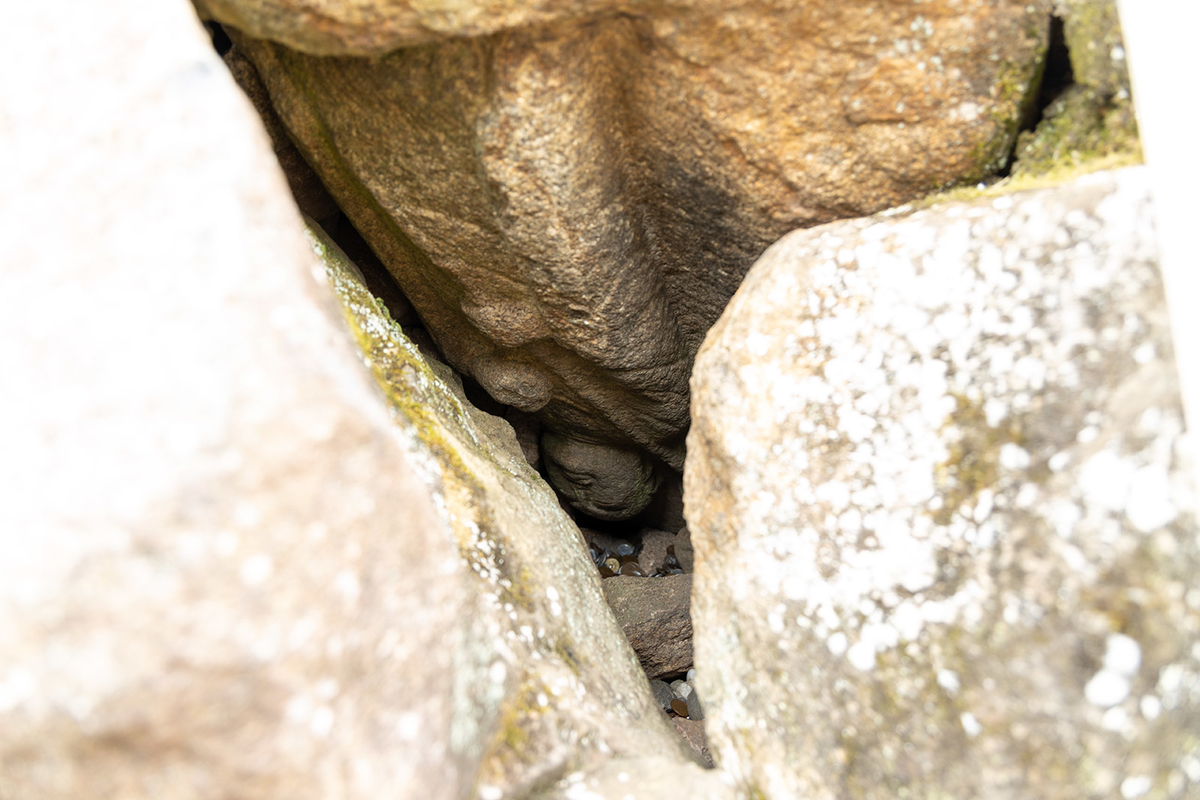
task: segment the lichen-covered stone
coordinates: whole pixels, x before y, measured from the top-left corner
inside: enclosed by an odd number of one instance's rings
[[[1057,188],[835,224],[788,235],[764,255],[713,330],[698,358],[684,500],[697,555],[693,609],[698,680],[713,752],[745,790],[772,798],[1164,798],[1195,794],[1200,777],[1195,751],[1200,721],[1200,563],[1195,500],[1156,252],[1146,172],[1136,169],[1096,174]]]
[[[327,239],[306,234],[259,121],[221,64],[186,0],[116,0],[69,9],[30,3],[13,9],[1,76],[20,76],[20,91],[5,91],[0,236],[6,247],[0,278],[0,486],[0,796],[14,800],[70,798],[433,798],[559,796],[580,780],[630,762],[703,798],[729,795],[670,730],[606,604],[577,531],[518,452],[511,428],[468,407],[453,383],[409,345]]]
[[[781,2],[695,3],[685,12],[657,3],[637,13],[562,19],[408,48],[378,58],[316,57],[233,33],[255,64],[293,137],[342,207],[400,283],[449,362],[503,403],[540,416],[550,479],[582,509],[612,518],[633,516],[658,484],[658,473],[682,467],[691,358],[755,257],[786,230],[884,209],[953,182],[979,178],[1006,162],[1046,44],[1048,0],[937,0],[920,4]],[[582,473],[554,459],[582,452],[604,469]]]

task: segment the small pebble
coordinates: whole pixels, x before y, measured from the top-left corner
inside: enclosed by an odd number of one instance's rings
[[[687,703],[679,699],[671,700],[671,709],[680,716],[686,717],[688,713],[688,707]]]
[[[650,680],[650,686],[652,693],[659,704],[664,710],[670,710],[672,701],[676,699],[673,691],[667,683],[661,680]]]
[[[690,719],[697,720],[703,720],[704,716],[697,692],[690,692],[685,700],[685,706],[687,711],[687,715]]]
[[[682,679],[678,679],[671,682],[670,687],[675,694],[676,697],[680,697],[684,696],[680,693],[680,687],[686,683]]]
[[[678,697],[685,700],[692,694],[694,693],[694,689],[690,683],[682,682],[675,690]]]
[[[688,670],[686,676],[686,680],[689,684],[693,682],[696,675],[696,671],[694,667]]]

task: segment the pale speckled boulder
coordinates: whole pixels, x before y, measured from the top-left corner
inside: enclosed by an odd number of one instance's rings
[[[632,13],[575,19],[572,14],[491,34],[408,47],[377,58],[317,57],[234,33],[236,43],[255,64],[283,121],[334,197],[399,282],[449,362],[503,403],[538,415],[546,430],[542,450],[552,482],[582,511],[608,519],[630,518],[648,502],[665,469],[681,469],[688,418],[688,378],[694,352],[756,257],[787,230],[885,209],[956,181],[977,180],[1005,162],[1040,68],[1049,20],[1048,0],[937,0],[921,3],[762,1],[733,4],[699,3],[686,10],[656,4]]]
[[[473,411],[406,342],[327,241],[307,237],[260,123],[225,71],[186,1],[119,0],[102,6],[29,4],[14,9],[5,32],[0,168],[5,176],[0,234],[5,246],[0,292],[0,793],[3,798],[446,798],[562,795],[593,778],[615,783],[626,759],[700,797],[724,797],[729,790],[696,765],[664,721],[606,604],[579,537],[550,490],[526,465],[506,424]]]
[[[710,335],[698,358],[684,500],[697,556],[693,600],[698,689],[705,700],[712,751],[745,790],[773,798],[994,798],[1039,800],[1194,796],[1200,789],[1200,543],[1144,169],[1092,175],[1056,188],[829,225],[788,235],[763,255]]]

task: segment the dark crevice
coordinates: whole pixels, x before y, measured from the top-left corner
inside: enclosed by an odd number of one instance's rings
[[[219,55],[223,56],[231,50],[233,45],[232,41],[221,25],[213,21],[205,21],[204,25],[210,36],[214,48]]]
[[[1051,20],[1048,48],[1043,76],[1033,112],[1022,130],[1033,130],[1043,119],[1047,108],[1065,92],[1075,81],[1065,37],[1063,19],[1055,15]]]
[[[1002,168],[996,174],[996,178],[1010,177],[1017,156],[1017,147],[1023,133],[1034,131],[1046,116],[1047,109],[1074,84],[1074,76],[1066,43],[1063,18],[1057,16],[1051,16],[1047,50],[1036,98],[1021,121],[1011,149]]]

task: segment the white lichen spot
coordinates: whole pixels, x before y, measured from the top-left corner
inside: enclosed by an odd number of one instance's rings
[[[1028,468],[1031,462],[1030,454],[1025,449],[1014,443],[1006,443],[1000,448],[999,458],[1000,464],[1007,469],[1014,470],[1022,470]]]
[[[1148,533],[1170,523],[1177,517],[1178,513],[1172,501],[1170,479],[1166,467],[1160,464],[1151,464],[1137,470],[1130,483],[1126,513],[1130,521],[1136,528],[1144,533]]]
[[[352,606],[357,603],[361,592],[361,586],[357,576],[351,570],[344,570],[339,573],[334,582],[334,588],[343,599],[347,606]]]
[[[261,585],[273,574],[273,560],[265,554],[257,554],[243,561],[240,570],[240,576],[244,585],[252,587]]]
[[[846,655],[848,661],[855,668],[861,671],[868,671],[874,668],[876,661],[876,652],[873,646],[867,641],[861,640],[850,647]]]
[[[562,607],[560,601],[560,596],[555,587],[549,586],[546,590],[546,595],[550,603],[550,611],[553,616],[558,617],[562,615]]]
[[[328,736],[333,726],[335,718],[333,710],[329,706],[323,705],[314,710],[311,718],[309,722],[309,730],[316,736],[320,738],[324,738]]]
[[[783,633],[784,629],[784,615],[786,608],[783,604],[779,604],[768,613],[767,618],[768,626],[772,632],[778,635]]]
[[[1127,677],[1107,669],[1101,669],[1085,686],[1085,698],[1094,705],[1106,708],[1120,703],[1128,696],[1131,686]]]
[[[1111,732],[1120,732],[1126,729],[1129,724],[1129,714],[1120,706],[1113,706],[1106,711],[1102,717],[1101,722],[1101,727]]]
[[[960,680],[957,673],[948,669],[942,669],[937,674],[937,684],[951,694],[956,694],[959,690],[961,686]]]
[[[746,341],[746,346],[750,353],[757,357],[764,357],[768,351],[771,339],[767,336],[756,332],[747,336]]]
[[[1098,452],[1086,461],[1080,469],[1079,484],[1087,504],[1114,512],[1124,509],[1130,485],[1137,465],[1107,448]]]
[[[970,712],[963,712],[960,716],[960,723],[964,731],[968,736],[973,738],[978,736],[984,729],[974,714]]]
[[[1142,775],[1128,777],[1120,784],[1120,790],[1122,797],[1128,800],[1143,796],[1148,793],[1153,786],[1153,781],[1151,777]]]
[[[1142,653],[1139,643],[1133,638],[1123,634],[1115,633],[1109,636],[1106,641],[1106,650],[1104,658],[1104,669],[1112,671],[1122,675],[1129,676],[1135,675],[1141,665]]]
[[[401,714],[396,724],[395,729],[396,735],[403,741],[408,742],[412,742],[416,741],[419,735],[421,727],[421,720],[420,715],[415,712],[408,711]]]

